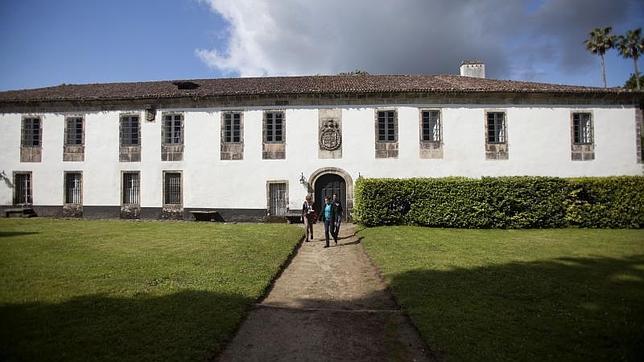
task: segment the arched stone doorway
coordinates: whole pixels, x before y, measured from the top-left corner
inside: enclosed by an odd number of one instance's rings
[[[343,204],[344,210],[344,215],[343,220],[351,220],[351,213],[353,206],[353,182],[351,176],[344,170],[337,168],[323,168],[315,171],[309,179],[309,192],[314,194],[315,208],[319,215],[321,208],[324,203],[324,195],[332,196],[333,192],[338,196]]]

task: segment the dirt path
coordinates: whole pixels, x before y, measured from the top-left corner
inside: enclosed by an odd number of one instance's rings
[[[293,260],[280,277],[265,300],[255,306],[233,340],[219,357],[219,361],[291,361],[298,360],[325,361],[428,360],[423,344],[414,328],[400,311],[386,289],[366,255],[359,240],[355,235],[355,227],[350,224],[343,225],[337,247],[331,239],[331,247],[324,249],[323,225],[318,223],[314,229],[315,241],[303,243]]]

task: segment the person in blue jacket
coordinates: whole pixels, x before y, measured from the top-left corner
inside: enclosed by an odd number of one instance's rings
[[[335,244],[337,244],[337,235],[334,234],[334,230],[336,219],[336,210],[329,196],[324,196],[325,203],[322,208],[322,219],[324,222],[325,237],[326,243],[324,247],[329,248],[330,234],[334,237]]]

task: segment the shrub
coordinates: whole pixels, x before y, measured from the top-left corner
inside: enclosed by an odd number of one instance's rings
[[[549,177],[523,177],[473,178],[358,179],[356,186],[356,196],[353,216],[356,221],[369,226],[381,225],[404,224],[444,227],[473,228],[549,228],[576,225],[586,227],[621,227],[640,228],[644,223],[644,177],[617,177],[568,179]]]

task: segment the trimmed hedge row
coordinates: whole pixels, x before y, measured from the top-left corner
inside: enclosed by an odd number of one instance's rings
[[[550,177],[522,177],[485,177],[481,179],[455,178],[369,179],[361,178],[357,180],[353,213],[354,220],[367,226],[405,224],[438,227],[471,228],[549,228],[571,226],[611,228],[641,228],[644,224],[644,176],[627,176],[567,179]]]

